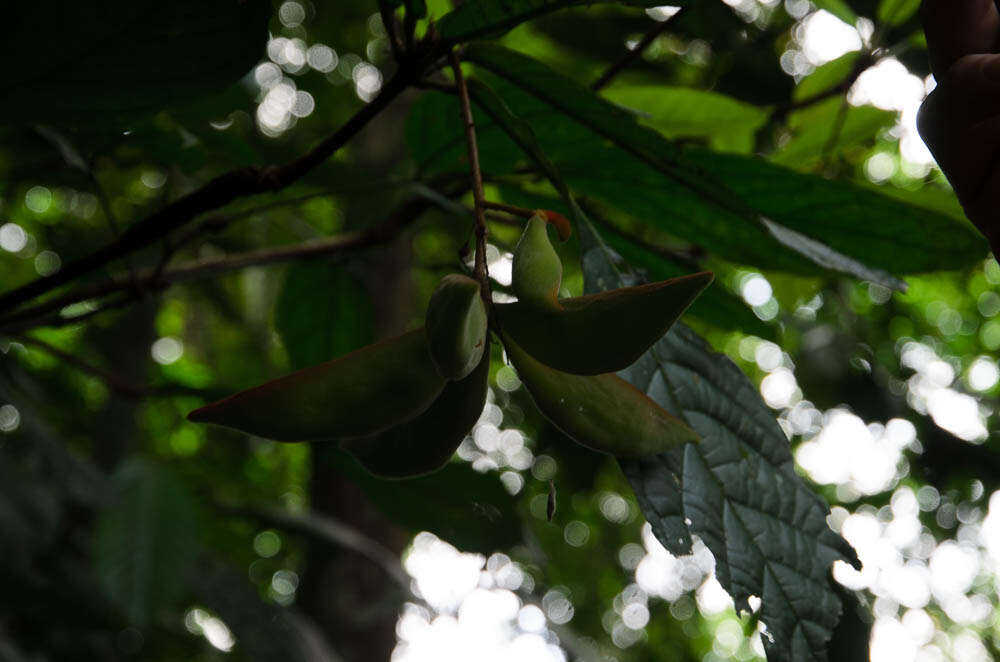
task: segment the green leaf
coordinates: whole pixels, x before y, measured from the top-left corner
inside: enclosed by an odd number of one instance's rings
[[[96,538],[96,565],[102,587],[120,606],[130,622],[140,626],[148,623],[157,610],[170,605],[179,597],[184,584],[182,579],[198,553],[198,530],[200,518],[196,502],[183,481],[169,468],[144,459],[126,461],[111,479],[111,500],[99,516]]]
[[[58,124],[107,126],[131,121],[164,108],[217,93],[238,81],[263,57],[271,6],[266,0],[255,0],[205,3],[194,0],[168,2],[114,0],[100,3],[61,3],[56,12],[50,4],[25,2],[9,5],[0,39],[11,52],[33,54],[21,61],[6,84],[6,101],[0,109],[0,116],[10,121],[50,122]]]
[[[451,43],[458,43],[483,37],[496,36],[528,20],[565,8],[594,4],[594,0],[469,0],[441,18],[438,24],[438,32],[445,41]],[[652,7],[657,6],[656,0],[596,0],[613,2],[640,7]]]
[[[654,85],[628,85],[609,88],[601,92],[604,97],[621,106],[636,111],[642,123],[655,129],[668,138],[706,138],[714,149],[747,153],[752,149],[755,132],[766,122],[769,114],[767,110],[719,93],[689,88]]]
[[[921,0],[882,0],[879,4],[876,16],[879,22],[889,26],[896,26],[901,25],[914,16],[921,4]]]
[[[748,379],[729,359],[711,351],[704,341],[680,323],[622,376],[666,409],[684,418],[699,434],[703,441],[650,458],[620,461],[659,542],[676,555],[690,553],[692,533],[700,537],[716,557],[716,575],[723,587],[733,596],[738,610],[749,611],[749,596],[762,599],[760,614],[770,636],[764,638],[770,661],[826,660],[825,646],[840,616],[841,604],[826,578],[835,559],[858,563],[852,548],[826,525],[829,507],[798,478],[786,437]],[[587,230],[582,238],[587,291],[598,291],[623,279],[601,238]]]
[[[780,267],[767,254],[774,252],[774,243],[767,240],[765,219],[783,225],[815,240],[831,244],[831,248],[855,259],[839,263],[860,278],[871,278],[873,270],[852,268],[861,263],[899,273],[963,266],[981,258],[984,245],[982,239],[936,214],[882,198],[856,185],[787,171],[757,158],[693,149],[681,150],[654,131],[638,125],[633,116],[535,60],[495,45],[475,44],[467,48],[466,57],[501,76],[605,138],[634,157],[632,166],[611,148],[593,140],[578,140],[545,150],[571,186],[600,196],[624,206],[644,197],[650,202],[637,217],[654,219],[668,209],[686,219],[671,226],[673,233],[699,243],[714,236],[732,259],[750,260],[763,253],[757,264],[802,271],[802,265],[786,258]],[[923,246],[923,250],[899,250],[899,244]],[[703,219],[701,228],[690,222],[690,214]],[[816,255],[812,250],[801,256],[811,259]],[[545,136],[546,132],[536,128],[536,135]]]
[[[246,390],[200,408],[188,414],[188,420],[224,426],[269,439],[292,442],[336,439],[370,435],[411,419],[425,410],[440,394],[444,384],[430,356],[424,329],[420,328],[365,347],[337,359],[306,368]]]
[[[501,327],[530,355],[548,366],[564,372],[581,375],[593,375],[618,371],[633,363],[677,321],[687,308],[711,282],[714,277],[708,271],[669,280],[632,287],[619,288],[586,296],[560,299],[556,308],[541,308],[522,301],[505,304],[497,304],[495,308]]]
[[[290,267],[277,303],[275,325],[281,337],[293,369],[299,369],[333,359],[337,356],[356,349],[369,341],[373,334],[372,308],[369,298],[362,285],[342,268],[326,262],[306,262]]]
[[[794,101],[801,101],[827,91],[846,80],[853,70],[860,55],[860,51],[852,51],[818,67],[799,82],[794,91],[793,97]]]
[[[846,23],[853,26],[857,20],[857,15],[851,7],[843,0],[816,0],[812,3],[819,9],[824,9]]]
[[[478,473],[466,462],[450,463],[433,475],[400,482],[388,482],[374,477],[346,453],[338,453],[330,459],[343,473],[357,484],[380,510],[395,523],[413,532],[429,531],[463,549],[489,554],[521,541],[521,522],[515,511],[513,498],[503,487],[496,473]]]
[[[869,106],[851,106],[844,98],[836,97],[792,114],[787,122],[794,136],[771,156],[771,161],[791,167],[798,167],[821,159],[826,153],[835,154],[845,148],[873,142],[881,130],[889,128],[895,123],[898,114]]]

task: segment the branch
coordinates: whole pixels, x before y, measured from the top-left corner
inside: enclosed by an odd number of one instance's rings
[[[357,112],[337,131],[303,156],[284,165],[261,168],[253,167],[234,170],[217,177],[193,192],[177,200],[128,228],[115,240],[90,254],[64,265],[60,271],[37,279],[0,295],[0,312],[9,311],[32,299],[94,271],[115,260],[151,245],[205,212],[221,207],[238,198],[282,190],[325,161],[363,128],[413,82],[419,79],[435,58],[437,52],[432,47],[425,56],[402,63],[396,74],[373,100]]]
[[[848,92],[863,72],[869,68],[874,62],[874,55],[870,52],[865,52],[860,55],[851,71],[843,80],[829,88],[803,99],[777,106],[773,109],[769,119],[771,123],[780,123],[792,112],[806,108],[828,99]]]
[[[652,43],[657,38],[668,30],[671,25],[688,11],[691,5],[685,5],[667,19],[652,26],[632,49],[627,52],[623,57],[609,66],[591,85],[591,89],[597,91],[605,87],[619,74],[634,63]]]
[[[122,292],[133,293],[126,301],[137,297],[135,283],[142,292],[162,290],[176,283],[249,267],[308,259],[317,259],[386,243],[395,238],[400,230],[415,221],[433,202],[423,197],[413,197],[397,207],[387,219],[378,225],[362,231],[314,241],[216,258],[199,260],[170,269],[147,269],[136,273],[136,283],[127,275],[119,274],[106,281],[83,286],[30,308],[26,308],[0,320],[0,332],[13,333],[50,324],[53,319],[44,316],[59,311],[69,305]],[[57,317],[55,321],[65,324],[78,322],[80,318]],[[115,307],[120,307],[123,302],[116,302]],[[86,316],[91,316],[96,311],[89,311]]]
[[[486,248],[487,226],[485,215],[485,196],[483,188],[483,182],[479,159],[475,127],[467,85],[461,67],[461,63],[455,51],[450,51],[449,56],[459,96],[462,118],[465,128],[466,140],[472,178],[472,188],[474,203],[474,212],[476,224],[476,245],[474,274],[481,284],[481,293],[484,301],[488,307],[491,301],[489,277],[486,261]]]
[[[402,62],[403,49],[400,43],[396,27],[395,13],[389,5],[388,0],[380,0],[378,2],[381,19],[386,30],[387,36],[394,59],[397,63]]]
[[[23,335],[11,335],[12,339],[25,345],[34,347],[58,359],[79,371],[97,378],[113,391],[125,397],[132,399],[140,399],[157,393],[158,389],[132,383],[118,375],[88,363],[76,356],[37,338]]]
[[[270,526],[297,533],[308,535],[324,543],[353,550],[379,566],[406,591],[409,591],[410,581],[401,564],[398,556],[378,542],[359,531],[329,516],[314,512],[299,514],[276,508],[258,509],[243,507],[233,507],[218,505],[219,509],[232,516],[252,518]]]

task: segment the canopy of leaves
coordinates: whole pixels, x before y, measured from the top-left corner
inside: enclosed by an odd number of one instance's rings
[[[434,658],[419,633],[468,620],[477,601],[540,606],[545,624],[502,616],[497,654],[517,657],[510,633],[582,660],[861,659],[876,617],[876,637],[927,627],[913,649],[933,660],[994,658],[996,530],[987,500],[1000,485],[1000,463],[992,444],[1000,338],[1000,272],[938,171],[912,159],[912,105],[860,94],[873,65],[906,68],[908,89],[923,90],[928,68],[914,0],[820,0],[807,4],[688,2],[673,16],[655,3],[521,0],[153,2],[21,3],[6,8],[0,34],[9,57],[0,133],[0,298],[0,345],[0,533],[5,550],[0,597],[0,659],[272,660]],[[620,461],[571,445],[540,413],[494,342],[486,406],[454,457],[438,473],[400,482],[379,481],[334,443],[284,444],[186,422],[186,413],[222,396],[421,326],[428,298],[443,274],[468,273],[475,242],[467,137],[446,55],[454,46],[468,81],[486,198],[511,205],[557,210],[572,220],[574,237],[559,246],[563,297],[711,270],[717,277],[679,323],[621,376],[692,427],[701,441],[655,457]],[[517,215],[489,212],[487,256],[495,297],[510,295],[509,260],[523,223]],[[816,7],[845,22],[855,50],[815,57],[805,41]],[[427,548],[450,562],[435,585],[421,572]],[[927,591],[901,594],[896,575]]]

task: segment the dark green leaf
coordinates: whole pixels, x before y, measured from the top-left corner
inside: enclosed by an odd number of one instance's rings
[[[637,124],[633,116],[529,57],[492,45],[476,44],[466,49],[468,58],[502,76],[629,152],[636,162],[626,172],[621,155],[594,140],[578,141],[546,150],[569,184],[592,195],[594,188],[605,188],[599,195],[623,205],[642,195],[651,200],[642,216],[654,218],[668,209],[679,216],[698,215],[706,225],[695,231],[691,222],[677,222],[674,233],[686,232],[693,242],[715,233],[731,259],[751,260],[763,251],[764,263],[773,263],[774,242],[761,236],[769,233],[764,220],[776,221],[856,260],[840,264],[856,277],[870,278],[872,269],[856,270],[852,266],[863,263],[898,273],[967,265],[982,257],[985,244],[979,237],[938,214],[883,198],[855,185],[791,172],[759,159],[696,149],[680,150],[657,133]],[[785,268],[795,268],[795,262],[785,259]],[[921,249],[899,250],[900,244]],[[536,134],[545,137],[548,133],[536,128]],[[813,251],[803,256],[813,259]]]
[[[438,31],[445,40],[451,43],[457,43],[487,36],[496,36],[528,20],[565,8],[593,4],[594,0],[469,0],[442,18],[438,24]],[[652,7],[657,6],[656,0],[597,0],[601,1],[611,1],[639,7]]]
[[[372,310],[370,301],[362,285],[342,268],[326,262],[306,262],[291,267],[286,274],[285,282],[277,303],[275,325],[282,338],[292,369],[299,369],[329,360],[363,345],[373,336]]]
[[[100,514],[96,542],[96,562],[102,588],[122,609],[130,622],[139,625],[148,623],[157,610],[170,604],[179,597],[184,583],[178,579],[183,577],[198,554],[198,529],[200,520],[197,505],[184,482],[169,468],[144,459],[134,459],[124,464],[112,478],[112,499]]]
[[[330,459],[344,474],[360,486],[370,500],[394,522],[414,532],[429,531],[463,549],[487,554],[521,541],[521,523],[514,509],[514,500],[504,488],[496,474],[475,472],[468,463],[450,463],[433,475],[400,482],[387,482],[374,477],[346,453],[338,453]]]
[[[764,124],[768,116],[767,110],[715,92],[690,88],[655,85],[626,85],[612,87],[602,92],[603,96],[623,107],[637,111],[641,122],[655,129],[668,138],[705,138],[713,148],[728,151],[747,153],[752,149],[755,132]]]
[[[702,441],[652,458],[620,462],[659,541],[674,554],[689,553],[692,533],[698,535],[715,554],[718,581],[733,595],[738,610],[749,611],[749,596],[761,597],[761,617],[771,637],[764,637],[770,660],[826,660],[826,645],[842,608],[827,579],[832,562],[842,559],[857,562],[853,550],[825,524],[829,508],[796,475],[786,437],[748,379],[725,357],[715,353],[688,328],[678,323],[651,351],[621,375],[665,408],[682,417],[700,434]],[[583,238],[586,289],[595,292],[621,281],[620,273],[600,238],[587,230]]]
[[[901,25],[911,18],[917,11],[921,4],[920,0],[881,0],[878,7],[877,16],[878,21],[890,26],[896,26]]]
[[[57,124],[107,126],[130,121],[163,108],[219,92],[247,73],[265,52],[270,2],[255,0],[204,3],[196,0],[169,2],[115,0],[101,3],[61,3],[56,11],[51,4],[25,2],[9,5],[0,39],[11,52],[33,54],[20,60],[6,84],[6,100],[0,112],[5,119],[16,121],[50,121]]]

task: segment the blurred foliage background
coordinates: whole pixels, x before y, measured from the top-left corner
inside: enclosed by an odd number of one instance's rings
[[[281,192],[235,202],[70,286],[71,295],[0,314],[0,660],[422,660],[426,659],[749,660],[764,656],[755,615],[736,615],[703,544],[690,557],[672,557],[653,537],[616,462],[570,444],[538,415],[512,370],[495,349],[489,405],[453,462],[437,475],[401,482],[375,481],[332,445],[283,445],[185,422],[186,413],[206,401],[418,325],[436,280],[465,264],[472,222],[457,103],[439,90],[408,90],[333,157]],[[752,377],[791,441],[800,471],[833,506],[830,524],[857,548],[865,569],[834,568],[848,609],[831,645],[831,659],[971,661],[993,659],[1000,641],[996,615],[1000,530],[992,496],[1000,483],[995,437],[1000,332],[1000,268],[971,230],[914,131],[915,108],[932,84],[913,0],[700,0],[683,11],[598,5],[559,12],[515,28],[501,42],[587,84],[641,43],[641,51],[601,91],[747,196],[758,194],[870,269],[824,269],[641,172],[557,113],[537,108],[496,75],[474,69],[528,120],[611,246],[653,279],[709,268],[718,280],[684,319]],[[0,283],[6,290],[48,274],[126,233],[132,223],[232,168],[287,162],[332,133],[378,92],[395,70],[379,8],[369,1],[290,1],[233,3],[109,3],[107,8],[18,6],[3,31],[13,73],[0,103]],[[478,115],[488,197],[517,204],[560,206],[510,142]],[[499,216],[491,224],[491,271],[503,293],[519,228]],[[796,172],[848,185],[841,196],[788,197]],[[565,245],[566,292],[582,291],[578,243]],[[878,191],[881,208],[869,207],[858,191]],[[427,13],[438,18],[452,7],[434,0]],[[558,505],[553,522],[545,517],[551,490]]]

